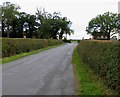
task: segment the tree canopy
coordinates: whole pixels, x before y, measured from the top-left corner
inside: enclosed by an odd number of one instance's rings
[[[101,37],[102,35],[102,37],[107,39],[110,40],[110,36],[111,36],[117,33],[117,30],[120,23],[119,22],[119,15],[117,14],[112,13],[108,12],[105,13],[101,15],[99,15],[91,20],[88,24],[88,27],[86,29],[87,33],[92,35],[93,36],[95,37],[93,38]]]
[[[70,27],[72,23],[71,21],[66,18],[68,17],[62,17],[61,13],[59,12],[54,12],[53,14],[49,13],[43,9],[39,9],[37,8],[35,15],[28,14],[24,12],[20,12],[19,9],[21,8],[17,5],[13,4],[9,2],[4,2],[3,5],[0,6],[0,8],[2,11],[2,19],[1,23],[2,27],[2,37],[20,38],[24,37],[25,35],[28,38],[37,38],[54,39],[61,39],[65,37],[65,33],[67,36],[67,34],[69,35],[73,33],[73,31]]]

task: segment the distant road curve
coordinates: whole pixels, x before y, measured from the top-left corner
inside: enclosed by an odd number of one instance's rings
[[[75,93],[75,82],[72,64],[71,62],[73,50],[76,46],[78,44],[74,43],[69,43],[62,46],[41,52],[30,56],[25,57],[3,65],[2,68],[2,91],[3,95],[74,95]]]

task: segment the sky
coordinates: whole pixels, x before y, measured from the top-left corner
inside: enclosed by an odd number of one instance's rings
[[[91,37],[90,35],[87,35],[87,32],[85,30],[87,26],[89,21],[93,18],[100,14],[102,14],[109,11],[109,12],[118,13],[118,3],[120,0],[0,0],[0,5],[4,2],[8,1],[15,4],[19,5],[22,8],[19,10],[30,14],[35,14],[37,8],[45,8],[46,11],[50,13],[52,13],[56,11],[61,12],[62,16],[64,17],[64,16],[68,18],[72,23],[71,29],[75,30],[74,31],[74,35],[68,36],[69,39],[82,39],[84,36],[84,39],[87,39]]]

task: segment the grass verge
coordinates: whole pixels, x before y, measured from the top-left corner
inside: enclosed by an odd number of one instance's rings
[[[30,55],[35,54],[39,52],[41,52],[45,50],[46,50],[57,47],[62,45],[64,44],[58,44],[60,45],[51,46],[44,48],[36,50],[29,52],[27,52],[15,55],[10,57],[2,58],[0,60],[0,64],[2,64],[9,63],[7,62],[13,61],[20,58]]]
[[[76,88],[77,88],[76,95],[114,95],[113,91],[107,89],[107,88],[103,83],[103,82],[98,76],[94,74],[92,70],[86,65],[84,64],[80,58],[80,56],[77,51],[77,48],[75,48],[73,55],[72,61],[74,69],[74,70],[76,77],[77,81]]]

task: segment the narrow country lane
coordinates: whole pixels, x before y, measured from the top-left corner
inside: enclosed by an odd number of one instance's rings
[[[75,82],[73,70],[72,63],[71,64],[73,50],[76,46],[78,44],[74,43],[69,43],[62,46],[41,52],[33,55],[22,58],[12,62],[7,63],[2,66],[2,89],[3,95],[74,95],[75,91]]]

